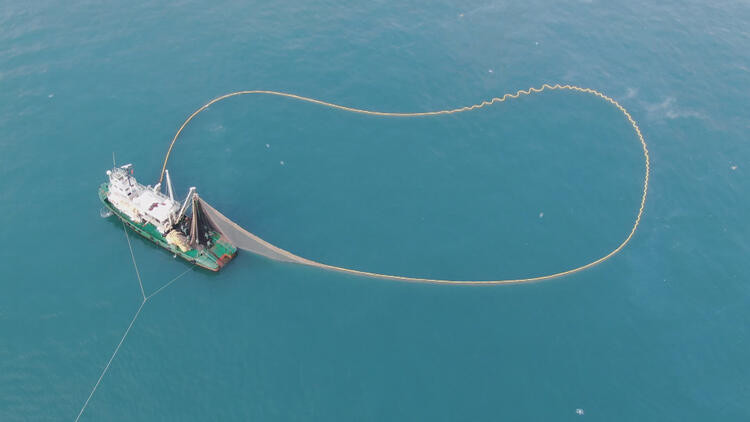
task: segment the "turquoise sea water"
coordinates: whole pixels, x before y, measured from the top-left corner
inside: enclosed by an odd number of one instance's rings
[[[750,5],[745,1],[631,2],[619,4],[598,1],[212,2],[8,1],[0,8],[0,421],[74,421],[143,300],[121,225],[100,217],[96,191],[115,152],[119,163],[133,162],[140,181],[154,184],[169,140],[188,113],[215,96],[240,89],[281,90],[362,108],[392,111],[418,111],[452,108],[543,83],[569,83],[599,89],[621,102],[639,122],[653,155],[651,188],[642,224],[631,243],[612,259],[584,273],[528,285],[484,287],[418,285],[356,277],[260,259],[244,253],[218,275],[192,270],[146,303],[82,414],[81,421],[330,420],[704,421],[750,420],[748,241],[750,34]],[[169,165],[180,196],[193,185],[218,209],[269,241],[311,259],[378,272],[445,278],[501,278],[533,276],[563,270],[598,258],[619,244],[632,225],[640,195],[644,164],[638,141],[618,110],[594,97],[552,91],[468,114],[422,119],[391,119],[354,115],[279,98],[242,96],[214,106],[186,129]],[[141,239],[130,239],[147,295],[190,267]]]

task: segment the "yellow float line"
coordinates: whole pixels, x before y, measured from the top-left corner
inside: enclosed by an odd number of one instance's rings
[[[520,90],[514,93],[508,93],[474,105],[446,110],[407,113],[393,112],[383,112],[354,108],[284,92],[261,90],[240,91],[227,94],[213,99],[192,113],[179,128],[171,142],[165,157],[159,181],[161,184],[170,155],[179,136],[190,121],[200,113],[215,103],[231,97],[252,94],[270,95],[284,97],[350,112],[369,115],[391,117],[420,117],[452,114],[475,110],[511,99],[542,92],[546,90],[562,90],[575,91],[596,96],[615,106],[626,118],[635,132],[641,144],[645,161],[645,172],[642,194],[637,214],[633,226],[625,239],[614,249],[602,257],[586,264],[557,273],[527,278],[495,280],[447,280],[382,274],[357,270],[325,264],[299,257],[286,251],[278,249],[296,258],[295,262],[324,269],[342,272],[356,275],[401,281],[443,284],[490,285],[531,282],[552,279],[572,274],[592,267],[609,259],[623,249],[631,240],[639,226],[644,210],[648,191],[650,171],[650,162],[649,153],[646,142],[637,123],[626,109],[614,99],[596,90],[572,85],[544,84],[538,88],[531,87],[527,90]]]

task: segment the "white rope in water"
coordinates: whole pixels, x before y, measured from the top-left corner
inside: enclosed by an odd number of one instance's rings
[[[127,230],[123,222],[123,227],[125,231],[125,236],[127,240],[132,260],[136,273],[143,299],[138,309],[124,333],[90,393],[79,412],[74,421],[78,422],[113,361],[146,303],[153,297],[168,287],[193,269],[195,264],[147,296],[143,287],[142,281]]]
[[[116,348],[99,377],[97,381],[85,402],[75,420],[77,422],[80,418],[95,392],[118,352],[129,332],[139,315],[146,302],[144,299],[141,304],[122,337]]]
[[[160,292],[165,289],[177,280],[182,277],[189,272],[196,266],[192,264],[192,266],[179,275],[175,277],[164,285],[146,297],[145,300],[147,301]]]
[[[144,290],[142,281],[136,261],[134,255],[131,242],[124,222],[122,224],[125,235],[128,245],[133,263],[135,269],[139,284],[143,299],[146,300],[145,290]]]

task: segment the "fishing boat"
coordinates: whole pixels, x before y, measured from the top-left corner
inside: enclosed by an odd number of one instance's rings
[[[99,197],[106,208],[134,231],[155,244],[182,258],[203,268],[213,271],[218,271],[234,258],[238,249],[214,227],[210,219],[202,210],[201,202],[194,186],[190,188],[185,200],[181,203],[175,199],[174,192],[168,170],[166,174],[167,195],[161,192],[161,182],[153,187],[138,183],[135,178],[132,163],[107,170],[108,182],[103,183],[99,189]]]

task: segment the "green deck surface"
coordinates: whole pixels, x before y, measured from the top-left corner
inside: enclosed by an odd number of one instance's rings
[[[103,183],[99,189],[99,197],[103,204],[115,215],[129,227],[137,233],[174,254],[201,267],[214,271],[218,271],[219,269],[236,255],[237,248],[232,245],[222,238],[221,234],[217,232],[212,232],[211,237],[213,241],[213,245],[209,248],[204,250],[192,249],[184,252],[176,246],[169,243],[151,223],[140,224],[133,221],[109,202],[107,198],[108,188],[108,183]],[[223,264],[219,261],[223,257],[224,261]]]

